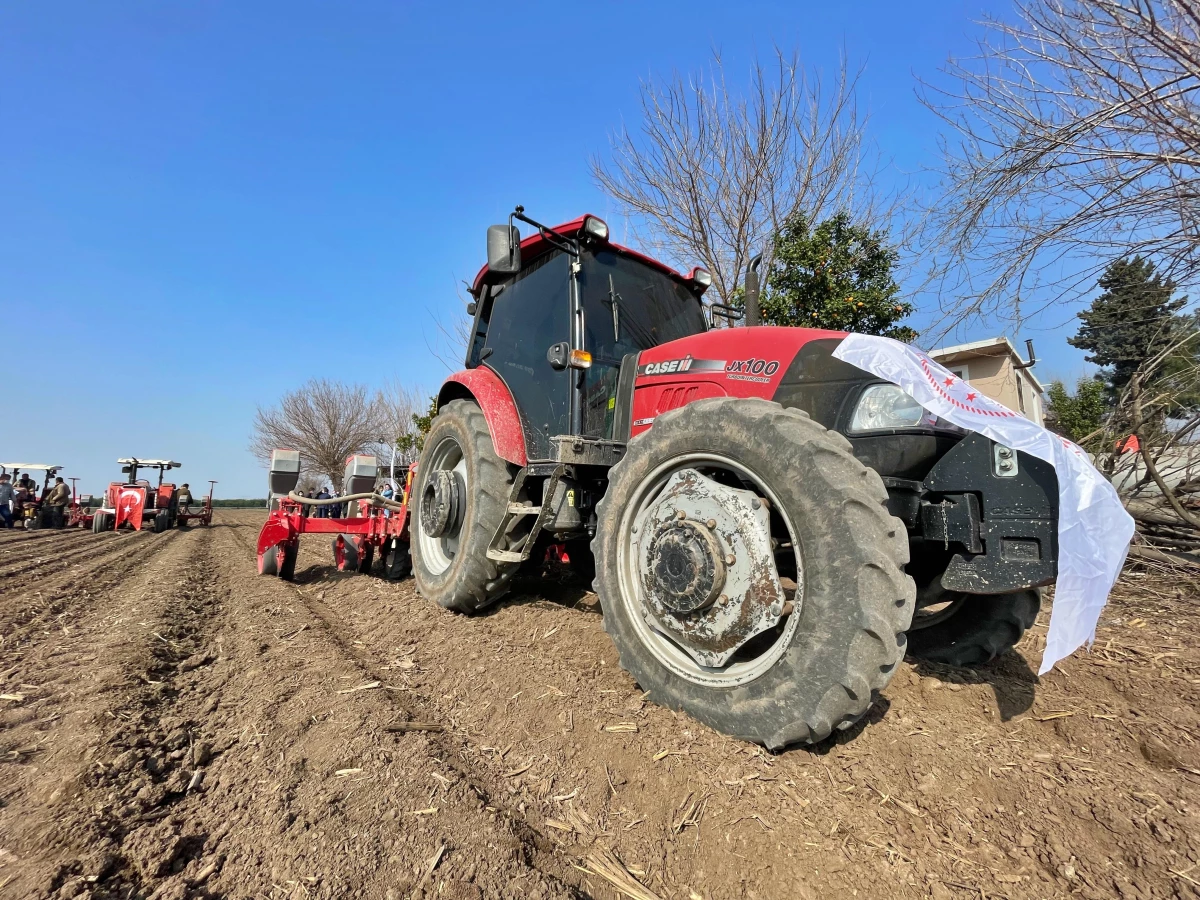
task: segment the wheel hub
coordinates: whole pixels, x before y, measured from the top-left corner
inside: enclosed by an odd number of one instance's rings
[[[704,524],[686,519],[672,521],[655,531],[647,555],[649,568],[649,588],[663,607],[677,615],[686,615],[711,606],[721,592],[726,580],[726,567],[718,540]]]
[[[457,525],[462,507],[462,489],[460,480],[455,472],[447,470],[433,472],[426,483],[422,496],[420,519],[423,532],[430,537],[441,537],[452,531],[454,526]]]
[[[635,519],[633,541],[647,620],[651,626],[677,643],[701,666],[721,667],[749,640],[780,623],[786,599],[775,565],[770,536],[770,516],[763,500],[753,491],[725,486],[690,468],[673,474],[658,497]]]

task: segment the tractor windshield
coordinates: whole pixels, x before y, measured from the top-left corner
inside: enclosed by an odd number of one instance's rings
[[[595,358],[604,357],[619,364],[624,354],[649,349],[657,345],[706,331],[706,324],[700,300],[688,287],[646,263],[609,249],[602,249],[592,254],[585,254],[581,275],[581,291],[587,326],[587,348]]]
[[[585,347],[592,355],[592,365],[584,374],[584,392],[582,416],[583,435],[594,438],[611,438],[618,376],[623,357],[670,341],[704,332],[706,325],[700,300],[687,286],[644,262],[609,249],[601,249],[583,256],[579,281],[585,324]]]

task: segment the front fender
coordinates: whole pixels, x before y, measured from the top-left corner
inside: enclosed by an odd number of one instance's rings
[[[495,372],[485,366],[480,366],[473,369],[457,372],[450,376],[439,391],[438,408],[451,400],[461,398],[472,398],[480,407],[486,419],[495,451],[500,458],[519,466],[525,466],[528,461],[521,422],[514,400],[507,386]]]

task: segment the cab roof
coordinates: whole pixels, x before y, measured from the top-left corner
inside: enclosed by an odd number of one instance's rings
[[[142,467],[171,469],[181,467],[181,463],[176,461],[134,458],[120,458],[116,462],[123,465],[135,465]]]
[[[56,465],[16,462],[0,462],[0,466],[6,469],[21,470],[46,470],[52,473],[65,467],[61,465]]]
[[[643,262],[682,282],[687,282],[685,276],[658,260],[611,241],[604,241],[606,245],[620,253]],[[522,260],[531,259],[552,248],[552,244],[543,237],[540,232],[535,232],[520,242]],[[567,237],[573,237],[581,231],[587,218],[601,218],[585,212],[585,214],[566,223],[555,226],[549,230]],[[471,294],[478,295],[490,268],[485,264],[479,271],[471,287]]]

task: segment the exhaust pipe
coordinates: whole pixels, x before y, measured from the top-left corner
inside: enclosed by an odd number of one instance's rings
[[[744,321],[746,326],[756,326],[762,324],[762,319],[760,303],[760,280],[758,270],[762,260],[762,253],[752,258],[748,265],[745,283],[744,303],[745,307]]]
[[[1037,360],[1034,349],[1032,339],[1025,339],[1028,357],[1028,362],[1014,364],[1014,368],[1019,370],[1029,368],[1036,364]]]

